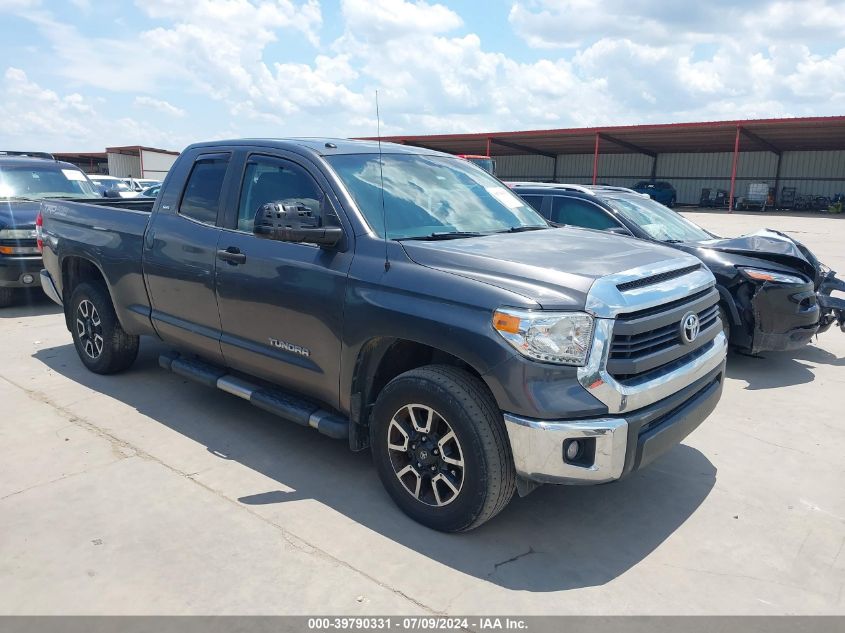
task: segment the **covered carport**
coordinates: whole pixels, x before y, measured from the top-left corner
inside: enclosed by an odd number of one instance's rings
[[[743,194],[743,187],[752,182],[767,182],[779,196],[784,187],[793,187],[808,195],[831,196],[845,191],[845,116],[641,125],[486,133],[394,136],[381,139],[458,154],[484,154],[497,158],[497,175],[504,179],[608,184],[630,186],[641,180],[667,180],[677,188],[679,203],[697,204],[702,188],[730,188],[730,200]]]

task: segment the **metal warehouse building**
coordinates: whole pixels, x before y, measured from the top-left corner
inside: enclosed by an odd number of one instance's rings
[[[743,196],[748,184],[767,182],[779,198],[784,187],[797,189],[797,195],[830,196],[845,192],[845,116],[624,126],[487,133],[384,137],[383,140],[419,146],[456,154],[478,154],[496,157],[497,176],[505,180],[553,181],[584,184],[601,183],[629,187],[640,180],[667,180],[677,189],[677,201],[682,204],[697,204],[703,188],[733,191],[735,196]]]
[[[105,152],[88,152],[52,153],[56,158],[75,164],[88,173],[97,174],[106,174],[120,178],[126,178],[130,177],[162,180],[178,156],[179,152],[141,146],[124,146],[106,148]]]

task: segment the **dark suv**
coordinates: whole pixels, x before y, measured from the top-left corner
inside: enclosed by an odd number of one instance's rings
[[[792,349],[807,344],[813,336],[826,330],[837,322],[845,332],[845,301],[831,296],[831,290],[845,291],[845,285],[803,245],[784,234],[768,230],[737,238],[720,238],[646,196],[621,187],[526,183],[511,183],[511,188],[545,217],[555,223],[617,233],[672,246],[699,257],[715,275],[720,296],[719,308],[726,336],[733,347],[751,353]]]
[[[20,289],[39,286],[42,261],[36,242],[36,219],[42,200],[52,198],[97,198],[94,187],[83,172],[73,164],[57,161],[49,154],[40,152],[20,152],[0,151],[0,308],[12,305]]]
[[[634,185],[632,189],[638,193],[647,195],[654,200],[670,208],[674,207],[677,201],[677,192],[671,183],[664,181],[640,181]]]

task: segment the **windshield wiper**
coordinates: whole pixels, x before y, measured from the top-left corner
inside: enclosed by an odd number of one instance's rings
[[[545,225],[529,225],[525,226],[520,226],[512,227],[502,230],[494,232],[496,233],[515,233],[538,230],[542,230],[547,229],[552,227]]]
[[[457,239],[489,235],[489,233],[458,231],[453,232],[434,232],[428,235],[397,238],[398,241],[407,240],[418,240],[431,241]]]
[[[685,240],[673,239],[668,239],[664,240],[661,240],[665,243],[671,243],[669,244],[676,243],[683,243],[684,241]]]

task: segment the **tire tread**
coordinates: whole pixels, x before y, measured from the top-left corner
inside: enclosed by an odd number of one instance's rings
[[[434,383],[457,400],[470,419],[481,423],[475,425],[483,446],[487,462],[485,487],[486,491],[484,503],[474,516],[470,516],[465,524],[452,530],[456,532],[467,531],[479,526],[501,512],[511,500],[516,490],[516,474],[503,417],[487,387],[479,378],[462,368],[448,365],[430,365],[407,371],[393,380],[415,379]]]
[[[90,363],[77,346],[77,350],[80,358],[89,370],[99,374],[111,374],[123,371],[133,364],[137,356],[139,348],[139,337],[126,333],[118,319],[107,289],[103,283],[93,282],[84,282],[76,287],[72,293],[69,305],[69,310],[75,310],[75,306],[79,303],[78,295],[85,294],[94,303],[104,325],[104,345],[103,356],[106,362],[94,364]],[[76,347],[76,336],[72,333]],[[106,332],[107,327],[111,332]]]

